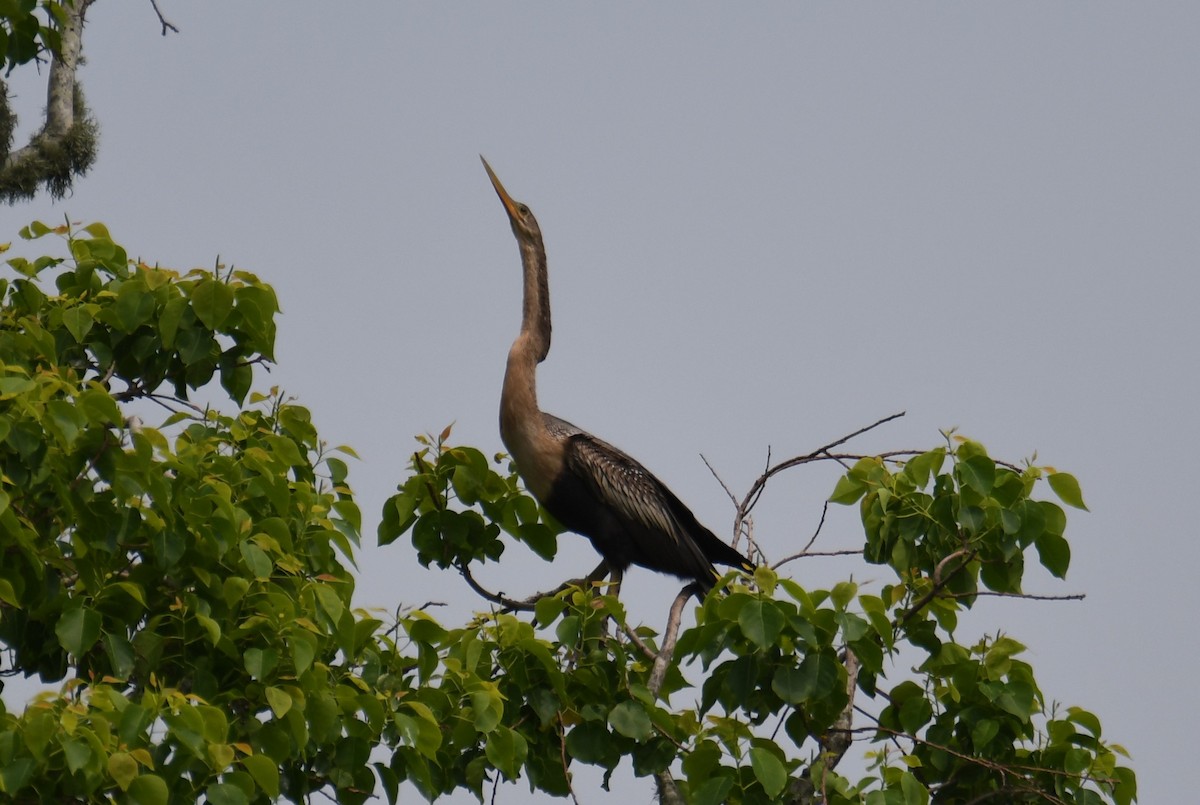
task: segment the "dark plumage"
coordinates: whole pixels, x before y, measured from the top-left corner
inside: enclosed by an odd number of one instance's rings
[[[546,257],[539,225],[527,206],[511,199],[485,160],[483,164],[507,213],[522,256],[524,289],[522,327],[510,350],[501,399],[500,434],[529,490],[564,527],[588,537],[618,581],[630,563],[698,582],[705,589],[710,588],[718,576],[713,564],[752,568],[747,559],[699,523],[691,511],[660,481],[643,466],[622,451],[563,420],[538,410],[536,394],[536,367],[549,353],[551,329]]]

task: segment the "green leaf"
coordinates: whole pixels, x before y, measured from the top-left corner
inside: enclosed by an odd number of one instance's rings
[[[127,801],[135,805],[167,805],[169,793],[166,783],[159,776],[152,774],[143,774],[133,780],[126,792]]]
[[[710,778],[693,791],[691,799],[692,805],[721,805],[727,801],[734,784],[732,777],[722,775]]]
[[[63,324],[78,343],[82,343],[93,325],[94,319],[90,311],[83,305],[65,309],[62,316]]]
[[[257,579],[269,579],[273,568],[273,563],[263,550],[250,541],[244,541],[239,544],[240,551],[245,561],[247,566]]]
[[[250,774],[260,789],[271,799],[277,799],[280,794],[280,778],[279,769],[275,761],[265,755],[257,754],[242,758],[241,764]]]
[[[148,292],[144,283],[136,279],[123,283],[117,293],[117,301],[114,309],[116,314],[117,324],[124,332],[132,332],[148,320],[153,313],[156,305],[154,296]]]
[[[920,730],[932,717],[933,713],[931,703],[923,696],[915,696],[904,701],[899,710],[899,718],[901,725],[906,732],[912,735],[918,735]]]
[[[1051,488],[1060,499],[1068,505],[1083,510],[1088,510],[1083,500],[1081,490],[1078,482],[1071,474],[1058,472],[1049,474],[1047,479]]]
[[[173,349],[176,335],[182,318],[188,307],[188,303],[186,299],[177,296],[167,301],[157,319],[157,325],[163,346],[167,349]]]
[[[111,674],[120,679],[126,679],[134,669],[135,659],[134,649],[129,641],[123,634],[104,634],[101,641],[111,666]]]
[[[1068,720],[1085,728],[1096,738],[1100,738],[1101,734],[1101,725],[1099,719],[1092,713],[1076,706],[1067,707]]]
[[[277,665],[278,655],[274,650],[257,648],[249,648],[244,652],[243,659],[246,670],[257,680],[261,681],[265,679]]]
[[[16,758],[5,764],[0,766],[0,792],[4,791],[13,792],[17,791],[26,785],[31,778],[34,768],[34,760],[28,757]]]
[[[981,719],[972,728],[971,734],[973,747],[977,755],[982,755],[984,751],[999,731],[999,723],[992,719]]]
[[[64,613],[55,627],[55,632],[62,647],[76,657],[83,655],[95,644],[99,637],[102,623],[101,616],[96,611],[83,607],[78,607]]]
[[[799,704],[804,702],[809,694],[809,681],[806,675],[802,673],[798,667],[780,667],[775,673],[772,680],[772,691],[785,702],[789,704]]]
[[[123,791],[127,790],[138,773],[136,761],[126,752],[115,752],[108,758],[107,767],[109,774]]]
[[[485,753],[489,762],[510,779],[516,779],[526,759],[528,750],[527,742],[521,734],[507,727],[501,726],[489,734],[485,749]]]
[[[996,470],[994,461],[986,455],[974,455],[957,463],[958,476],[963,484],[984,496],[990,493],[994,484]]]
[[[930,800],[929,793],[926,787],[910,772],[903,772],[901,776],[901,790],[904,796],[904,800],[905,805],[926,805]]]
[[[625,736],[641,742],[651,737],[653,730],[650,719],[645,709],[638,701],[626,701],[620,703],[610,711],[608,721],[615,731]]]
[[[209,805],[248,805],[249,800],[246,794],[238,786],[228,783],[218,783],[207,788],[205,793]]]
[[[201,281],[191,290],[190,297],[192,309],[207,329],[217,331],[225,321],[233,308],[234,292],[227,284],[208,278]]]
[[[75,773],[86,767],[91,761],[93,757],[92,747],[86,740],[74,739],[63,740],[63,750],[69,772]]]
[[[316,655],[317,645],[316,638],[308,632],[298,629],[289,634],[288,643],[291,652],[294,669],[297,675],[303,674],[311,665]]]
[[[755,776],[769,797],[776,798],[782,791],[787,782],[787,773],[783,764],[775,754],[766,748],[756,746],[749,750],[751,766]]]
[[[281,689],[273,686],[267,686],[265,689],[265,695],[268,703],[276,718],[283,718],[293,705],[293,699],[288,693]]]
[[[548,625],[558,618],[562,613],[565,608],[566,604],[561,598],[551,596],[547,596],[538,600],[535,606],[535,617],[538,624],[544,627]]]
[[[503,700],[500,694],[493,688],[474,691],[470,696],[473,713],[473,723],[477,732],[485,734],[493,730],[500,721],[503,715]]]
[[[51,400],[46,404],[47,424],[56,435],[63,446],[69,449],[73,446],[81,431],[85,428],[87,423],[83,414],[78,407],[64,400]]]
[[[1044,532],[1035,539],[1035,543],[1041,564],[1057,578],[1065,578],[1070,562],[1071,555],[1069,543],[1060,535]]]
[[[858,501],[867,490],[867,485],[861,481],[853,478],[848,475],[843,475],[837,482],[834,490],[829,498],[830,502],[849,505]]]
[[[738,613],[738,622],[743,634],[760,648],[765,649],[774,644],[783,627],[784,619],[775,602],[754,599],[747,602]]]
[[[906,462],[904,468],[904,473],[918,489],[923,488],[927,485],[931,475],[936,475],[944,462],[945,448],[936,448],[913,458]]]
[[[14,376],[0,377],[0,399],[4,399],[17,396],[33,389],[37,386],[36,382],[26,377]]]

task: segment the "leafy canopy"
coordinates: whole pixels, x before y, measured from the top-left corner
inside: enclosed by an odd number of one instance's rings
[[[1091,712],[1047,701],[1015,637],[995,634],[959,643],[958,615],[984,593],[1020,594],[1031,549],[1051,575],[1063,578],[1071,562],[1062,507],[1036,494],[1046,486],[1065,505],[1084,508],[1078,485],[1070,475],[998,462],[966,439],[900,458],[863,457],[837,482],[831,500],[859,507],[864,530],[863,560],[891,571],[890,582],[872,590],[845,581],[828,590],[808,589],[764,566],[750,578],[733,573],[687,617],[661,632],[629,621],[620,601],[597,590],[573,586],[535,601],[530,615],[495,608],[456,628],[416,608],[383,615],[355,607],[352,566],[363,523],[347,479],[351,450],[321,443],[307,410],[275,391],[255,392],[255,368],[273,359],[277,297],[256,275],[222,268],[181,272],[131,261],[102,225],[51,227],[35,222],[20,233],[24,239],[60,238],[58,255],[8,259],[0,295],[0,675],[35,675],[60,687],[20,707],[0,698],[0,798],[21,802],[89,800],[242,803],[303,799],[318,791],[350,804],[381,794],[394,803],[405,781],[431,800],[462,787],[484,799],[494,781],[522,779],[534,790],[565,797],[578,766],[598,766],[608,779],[621,765],[694,803],[744,802],[915,803],[932,801],[1131,802],[1137,782]],[[408,536],[422,565],[469,573],[483,562],[500,561],[511,537],[552,558],[559,533],[522,489],[505,458],[448,443],[449,432],[421,440],[409,474],[385,507],[378,530],[382,545]],[[858,780],[836,770],[852,741],[866,742],[872,765]]]

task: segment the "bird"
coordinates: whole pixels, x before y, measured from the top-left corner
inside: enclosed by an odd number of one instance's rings
[[[505,209],[519,247],[523,271],[523,302],[521,328],[508,353],[500,404],[500,435],[528,491],[565,528],[589,539],[608,567],[615,592],[631,563],[694,583],[703,594],[721,577],[713,565],[723,565],[750,570],[753,566],[744,555],[709,531],[667,486],[635,459],[609,443],[538,407],[536,384],[537,366],[548,357],[551,339],[551,315],[546,254],[541,229],[529,206],[511,198],[485,158],[480,159]]]

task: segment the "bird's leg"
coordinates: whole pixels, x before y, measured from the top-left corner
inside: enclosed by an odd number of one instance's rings
[[[619,597],[620,588],[623,578],[623,570],[613,566],[610,573],[610,580],[611,580],[609,593],[615,597]]]

